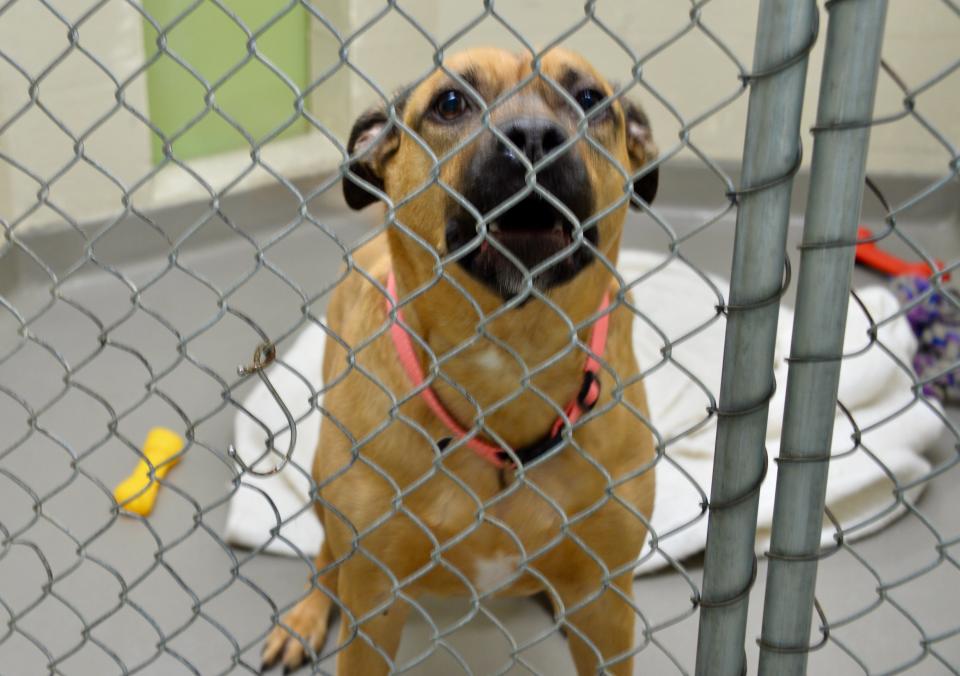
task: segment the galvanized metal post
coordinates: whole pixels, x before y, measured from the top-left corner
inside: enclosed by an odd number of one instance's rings
[[[862,200],[870,120],[873,110],[887,0],[845,0],[826,3],[830,12],[805,225],[788,382],[761,639],[760,673],[781,676],[804,674],[806,669],[827,479],[845,327],[854,256],[854,246]]]
[[[741,199],[736,230],[718,416],[718,425],[705,559],[696,670],[699,676],[738,676],[745,671],[744,641],[749,592],[756,575],[755,536],[759,488],[766,468],[765,438],[769,400],[775,386],[772,371],[779,302],[784,272],[785,245],[793,176],[800,160],[799,130],[809,49],[816,37],[817,8],[814,0],[763,0],[760,5],[743,161]]]

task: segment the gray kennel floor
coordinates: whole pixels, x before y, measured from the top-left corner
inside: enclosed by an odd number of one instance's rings
[[[299,560],[223,549],[211,534],[223,533],[230,476],[223,457],[231,433],[232,407],[222,407],[220,385],[189,361],[178,360],[172,333],[144,311],[128,317],[130,291],[115,278],[89,265],[61,286],[59,297],[83,303],[80,309],[61,299],[30,329],[71,363],[75,385],[36,419],[49,438],[36,434],[0,460],[0,522],[11,532],[31,524],[18,540],[34,542],[45,558],[26,545],[13,546],[0,557],[0,674],[15,676],[47,673],[48,658],[20,632],[26,632],[58,657],[81,645],[82,620],[108,616],[88,630],[90,640],[57,665],[56,673],[86,675],[121,673],[109,650],[130,668],[162,653],[139,673],[155,675],[224,673],[235,651],[224,630],[242,647],[270,628],[270,607],[254,585],[283,607],[302,594],[308,567]],[[117,424],[118,433],[138,445],[150,426],[184,427],[170,400],[198,424],[197,444],[171,473],[148,523],[110,513],[110,502],[92,478],[109,489],[132,469],[136,456],[108,432],[109,414],[84,388],[88,388],[119,413],[146,396],[145,401]],[[855,624],[835,633],[875,671],[884,672],[919,652],[918,633],[887,603]],[[217,309],[218,296],[182,272],[172,272],[141,292],[141,303],[187,335],[205,325]],[[890,593],[890,599],[911,611],[930,634],[957,625],[960,571],[943,562],[924,577]],[[339,252],[314,228],[305,226],[267,251],[266,257],[310,294],[319,291],[339,265]],[[933,539],[912,516],[855,545],[856,551],[886,575],[918,568],[937,559]],[[270,333],[296,322],[302,300],[268,270],[260,270],[228,296],[230,305],[248,314]],[[259,338],[239,319],[228,315],[188,344],[189,355],[231,383],[236,365],[247,362]],[[31,345],[0,366],[0,382],[34,405],[49,400],[64,387],[63,370],[47,352]],[[213,247],[184,247],[179,260],[223,290],[239,284],[254,268],[254,248],[236,237]],[[822,562],[817,591],[827,613],[875,597],[874,584],[854,557],[843,552]],[[692,671],[696,646],[697,614],[655,633],[659,646],[650,646],[637,656],[637,674],[680,673],[664,653],[669,650],[685,671]],[[491,622],[477,618],[447,639],[478,674],[502,666],[510,645]],[[690,589],[679,575],[665,572],[636,580],[636,598],[653,625],[690,609]],[[709,271],[728,275],[733,226],[728,218],[685,243],[683,252]],[[495,600],[487,606],[519,642],[549,628],[547,612],[531,600]],[[930,484],[919,505],[936,524],[954,524],[943,535],[953,537],[959,502],[954,469]],[[554,634],[525,653],[527,661],[543,674],[573,673],[564,640]],[[912,232],[935,254],[948,259],[960,256],[960,234],[952,223],[918,225]],[[832,643],[811,657],[810,674],[860,674],[862,671]],[[0,424],[5,446],[26,433],[29,423],[21,407],[0,395]],[[755,670],[766,565],[761,565],[749,617],[747,652],[751,673]],[[403,637],[400,661],[411,659],[429,644],[429,624],[414,613]],[[634,215],[626,230],[626,245],[663,249],[666,239]],[[27,284],[18,286],[10,300],[27,315],[51,300],[47,286]],[[468,610],[466,602],[428,599],[424,604],[439,627],[451,625]],[[46,564],[58,578],[51,595],[15,622],[19,631],[3,641],[10,611],[21,612],[43,594]],[[411,674],[459,674],[454,658],[440,649]],[[362,231],[362,218],[332,212],[327,223],[349,242]],[[169,264],[162,255],[123,268],[139,285]],[[0,312],[0,355],[16,342],[17,324]],[[956,669],[960,664],[960,637],[939,644],[939,651]],[[145,396],[143,384],[150,377],[142,362],[122,346],[134,346],[154,368],[155,391]],[[113,345],[97,354],[99,330],[86,311],[110,327]],[[73,449],[94,449],[76,462],[83,475],[73,479],[69,455],[54,439]],[[907,673],[916,674],[952,673],[929,657]],[[681,231],[699,220],[699,214],[671,211],[671,222]],[[259,667],[259,641],[241,656],[248,666]],[[685,563],[693,580],[700,583],[702,563],[697,559]],[[952,451],[947,437],[931,459],[942,462]],[[13,476],[43,500],[40,511]],[[125,587],[102,566],[113,569],[127,582]],[[790,235],[795,245],[800,227],[793,226]],[[195,604],[202,604],[202,613],[193,619]],[[124,597],[125,606],[108,615]],[[238,665],[230,673],[250,673]],[[240,562],[238,579],[230,572]]]

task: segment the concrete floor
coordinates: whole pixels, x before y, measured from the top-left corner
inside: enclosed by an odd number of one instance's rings
[[[170,264],[165,255],[148,255],[133,263],[113,259],[108,237],[97,248],[102,265],[116,267],[140,288],[138,311],[132,311],[130,290],[116,277],[88,263],[65,281],[54,298],[38,268],[13,250],[1,268],[19,255],[20,281],[5,297],[25,318],[52,304],[28,329],[48,350],[31,342],[0,364],[0,386],[32,407],[31,414],[0,388],[0,538],[13,540],[0,550],[0,675],[17,676],[48,673],[48,662],[56,659],[55,673],[97,676],[132,671],[148,675],[247,673],[258,670],[260,640],[270,628],[271,606],[287,607],[301,594],[309,568],[304,561],[229,549],[220,540],[232,484],[225,456],[234,408],[223,403],[218,378],[233,384],[236,365],[247,362],[259,336],[239,317],[219,312],[217,288],[274,338],[298,325],[303,303],[319,316],[325,300],[314,298],[336,273],[340,252],[316,226],[305,224],[266,250],[265,262],[284,272],[287,282],[267,268],[256,269],[255,247],[217,221],[208,227],[221,229],[218,245],[186,239],[177,261],[197,277],[176,269],[159,276]],[[874,673],[884,673],[923,653],[919,633],[895,608],[907,609],[929,636],[959,628],[960,582],[955,545],[922,577],[892,591],[874,610],[832,633]],[[692,610],[690,585],[671,571],[637,579],[635,594],[650,624],[661,627],[635,661],[637,674],[687,673],[693,670],[698,616]],[[186,420],[197,421],[196,443],[170,475],[153,515],[146,520],[113,514],[108,490],[130,470],[147,428],[159,424],[183,431]],[[851,548],[888,580],[938,561],[936,538],[912,515]],[[840,617],[876,598],[876,583],[855,556],[845,551],[822,562],[817,591],[828,617]],[[476,618],[444,639],[479,675],[508,665],[509,641],[490,619]],[[957,536],[960,499],[955,468],[931,482],[918,507],[946,542]],[[733,227],[729,216],[684,243],[682,251],[709,272],[728,274]],[[535,637],[552,626],[547,613],[531,600],[497,600],[486,605],[518,643]],[[543,674],[573,673],[563,638],[554,633],[522,654],[530,669]],[[954,223],[920,223],[910,232],[942,258],[960,257],[960,234]],[[960,634],[934,644],[942,662],[929,655],[905,672],[912,674],[959,673]],[[810,657],[810,674],[859,674],[865,672],[833,641]],[[632,216],[626,228],[626,245],[663,250],[668,240],[649,219]],[[414,612],[403,637],[399,661],[409,661],[430,645],[430,622]],[[750,608],[747,650],[751,673],[755,673],[766,565],[761,565]],[[464,601],[427,599],[423,605],[437,628],[452,626],[470,609]],[[322,222],[349,243],[364,231],[364,218],[330,211]],[[440,648],[411,674],[462,673],[449,652]],[[0,358],[17,344],[18,324],[0,305]],[[677,232],[692,232],[707,212],[665,209]],[[151,228],[142,228],[146,251],[163,252],[167,247]],[[955,455],[947,434],[931,460],[947,464]],[[701,560],[683,562],[693,584],[701,583]],[[187,360],[178,355],[175,330],[187,341]],[[271,235],[262,229],[251,236],[262,247]],[[65,386],[64,368],[55,355],[71,366],[70,387]],[[800,228],[791,227],[791,243],[796,243]],[[517,665],[509,673],[530,673]]]

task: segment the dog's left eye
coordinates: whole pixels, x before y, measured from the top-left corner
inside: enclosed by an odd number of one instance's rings
[[[433,106],[434,110],[439,117],[444,120],[451,120],[455,119],[464,113],[467,107],[467,102],[466,98],[461,92],[454,90],[448,90],[440,94],[436,99]]]
[[[590,110],[602,101],[605,97],[603,93],[595,89],[588,88],[580,91],[576,94],[575,99],[585,113]]]

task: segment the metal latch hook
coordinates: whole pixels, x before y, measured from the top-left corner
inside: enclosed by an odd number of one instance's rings
[[[248,466],[240,457],[232,443],[228,447],[228,455],[239,464],[243,472],[256,476],[265,477],[279,473],[290,461],[297,442],[297,432],[295,420],[279,394],[264,371],[276,359],[276,347],[271,341],[266,341],[257,347],[254,354],[252,366],[238,366],[237,371],[238,375],[245,376],[256,373],[280,408],[286,420],[290,435],[287,451],[278,465],[268,471],[259,471],[253,468],[257,463],[271,453],[279,453],[273,444],[273,434],[267,436],[267,447],[263,454]]]

